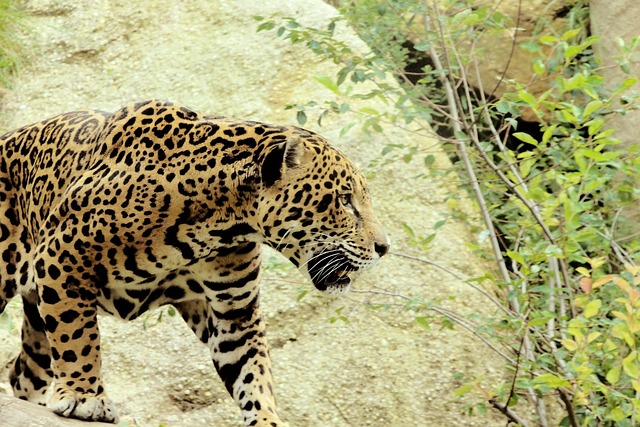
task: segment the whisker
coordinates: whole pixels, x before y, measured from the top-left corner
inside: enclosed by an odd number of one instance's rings
[[[338,249],[334,249],[326,251],[325,252],[326,247],[325,249],[309,258],[306,262],[298,266],[298,270],[307,265],[312,260],[320,256],[334,256],[334,254],[339,254],[342,252]]]
[[[338,266],[345,265],[349,264],[340,256],[339,257],[335,257],[322,267],[314,276],[318,281],[323,281],[327,279],[333,272],[338,270]]]
[[[293,229],[288,229],[285,234],[281,237],[280,241],[277,246],[276,244],[275,250],[280,251],[280,248],[283,243],[283,242],[286,237],[291,231]]]
[[[332,266],[329,269],[323,276],[319,277],[319,281],[323,281],[330,277],[333,272],[338,271],[344,266],[348,265],[348,262],[347,262],[343,260],[337,260],[338,264],[334,266]],[[324,268],[326,268],[330,267],[330,265],[328,265]]]

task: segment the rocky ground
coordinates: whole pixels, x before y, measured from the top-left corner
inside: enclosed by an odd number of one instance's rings
[[[256,33],[253,15],[267,16],[275,12],[323,25],[335,11],[318,0],[265,2],[252,1],[68,0],[24,0],[29,20],[21,35],[28,41],[30,56],[1,102],[0,129],[5,130],[83,106],[111,110],[131,101],[155,97],[172,99],[206,112],[280,123],[294,123],[295,116],[282,108],[287,103],[327,99],[333,95],[312,79],[316,75],[336,73],[334,66],[320,62],[299,46],[294,47],[265,33]],[[293,427],[503,426],[504,421],[492,416],[462,416],[463,403],[452,396],[460,383],[455,375],[462,372],[491,378],[502,374],[500,360],[463,329],[421,329],[414,320],[415,313],[402,310],[403,300],[374,294],[370,291],[418,295],[461,313],[486,312],[491,305],[479,293],[441,269],[394,255],[387,256],[376,269],[356,283],[356,293],[339,300],[317,294],[277,253],[268,258],[263,290],[280,411]],[[130,324],[102,317],[105,380],[111,397],[115,400],[128,426],[240,426],[239,413],[213,370],[207,351],[179,318],[157,312]],[[431,234],[434,224],[451,213],[450,196],[456,192],[444,183],[418,178],[421,167],[397,162],[376,169],[371,185],[376,205],[394,243],[393,252],[423,256],[466,278],[480,274],[479,260],[465,245],[473,238],[462,224],[451,221],[442,228],[429,253],[420,253],[408,244],[401,223],[408,222],[418,233]],[[321,128],[309,123],[366,168],[387,143],[414,143],[416,136],[394,129],[368,140],[355,130],[340,138],[340,131],[353,117],[328,119]],[[0,327],[0,391],[9,392],[5,363],[18,353],[19,302],[15,301]],[[448,167],[435,142],[427,141],[442,167]],[[363,300],[388,304],[377,312],[365,308]],[[360,44],[349,32],[343,34],[352,44]]]

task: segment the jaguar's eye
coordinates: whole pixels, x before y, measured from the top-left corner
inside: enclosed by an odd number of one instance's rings
[[[340,194],[338,197],[339,201],[341,204],[341,205],[346,207],[353,208],[351,198],[351,194]]]

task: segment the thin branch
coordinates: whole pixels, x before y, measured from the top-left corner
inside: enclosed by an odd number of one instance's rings
[[[482,217],[486,227],[489,231],[489,235],[494,254],[504,281],[509,282],[510,276],[496,236],[496,232],[485,200],[472,164],[467,154],[464,141],[458,140],[456,142],[473,190],[480,207]],[[454,133],[460,133],[462,130],[460,124],[460,115],[456,105],[456,97],[453,90],[452,85],[445,73],[440,76],[444,86],[449,108],[452,118],[452,125],[454,129]],[[434,64],[434,68],[442,72],[446,71],[433,45],[429,49],[429,54]],[[429,14],[425,14],[425,28],[429,29],[431,24]],[[433,5],[433,11],[437,14],[438,9],[437,5]],[[441,34],[442,40],[445,40],[444,35]],[[442,31],[441,26],[438,30]],[[513,308],[518,311],[517,307]]]
[[[448,318],[465,329],[510,363],[515,363],[515,360],[496,347],[494,344],[474,330],[474,325],[464,318],[457,314],[443,308],[430,305],[425,305],[425,309],[433,311],[443,316]],[[373,294],[389,296],[399,298],[410,301],[413,299],[403,294],[388,291],[370,290],[351,290],[352,293]]]
[[[471,124],[466,123],[467,127],[467,134],[478,150],[485,163],[489,165],[510,190],[524,203],[536,220],[549,240],[555,244],[553,236],[541,217],[537,206],[522,193],[522,188],[516,185],[498,168],[483,149],[477,136],[477,123],[475,119]],[[509,283],[509,276],[504,259],[497,240],[494,227],[476,177],[466,152],[464,141],[460,141],[461,152],[467,170],[471,172],[470,176],[484,218],[490,231],[490,236],[498,261],[499,266],[505,277],[505,281]],[[529,386],[528,391],[530,397],[536,408],[539,418],[540,425],[544,427],[548,426],[546,407],[544,400],[539,398],[534,390]],[[524,340],[524,349],[526,357],[530,360],[534,360],[533,350],[529,337],[525,333]],[[462,109],[460,97],[448,90],[447,95],[452,101],[449,108],[453,109],[457,106]],[[460,82],[465,90],[467,101],[470,97],[468,81],[464,76],[464,67],[459,68],[463,74]],[[497,134],[496,130],[486,107],[482,109],[493,135]],[[517,298],[511,298],[510,303],[514,311],[520,312],[519,302]],[[452,49],[458,64],[463,65],[456,50]],[[450,89],[449,80],[443,77],[445,89]],[[441,63],[435,61],[439,58],[434,53],[434,64],[442,69]],[[443,54],[447,62],[449,59],[448,52],[445,48]],[[454,129],[460,126],[460,122],[453,122]],[[434,6],[434,12],[438,18],[438,8]],[[498,135],[497,142],[504,147]],[[519,179],[519,184],[523,183],[523,179]],[[442,34],[443,29],[441,25],[439,28]],[[443,34],[441,40],[446,40]],[[474,111],[471,107],[468,111]],[[430,24],[427,19],[426,24]],[[476,61],[476,71],[478,69]]]
[[[566,410],[568,415],[569,422],[572,427],[580,427],[576,417],[571,400],[564,389],[560,388],[558,389],[560,398],[564,404]]]
[[[446,272],[454,277],[459,280],[467,284],[475,290],[477,291],[494,303],[497,306],[508,315],[512,315],[517,314],[510,311],[497,299],[487,291],[480,286],[476,285],[458,274],[452,270],[440,264],[429,260],[406,254],[394,252],[390,252],[390,255],[392,255],[416,261],[430,265],[440,269]]]
[[[516,423],[522,427],[528,427],[528,424],[507,406],[501,404],[494,399],[490,399],[489,402],[491,405],[503,414],[510,420],[515,423]]]

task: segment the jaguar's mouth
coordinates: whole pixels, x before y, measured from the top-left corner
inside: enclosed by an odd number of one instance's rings
[[[317,289],[324,292],[339,293],[347,291],[352,281],[350,274],[357,270],[351,264],[345,256],[340,253],[333,253],[328,252],[315,255],[309,260],[307,269],[312,281]]]

